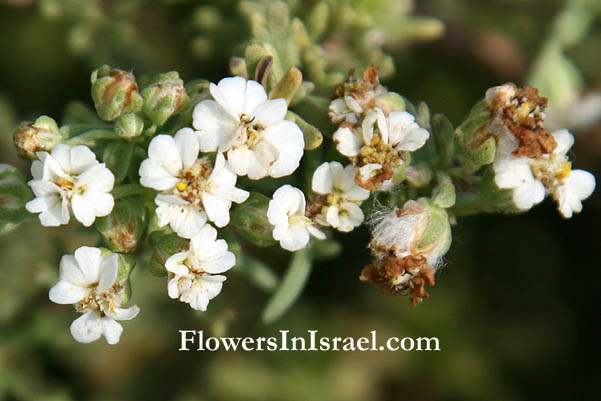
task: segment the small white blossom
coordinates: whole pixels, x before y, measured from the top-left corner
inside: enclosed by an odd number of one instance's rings
[[[225,272],[235,265],[235,255],[229,251],[226,241],[217,238],[217,231],[211,226],[207,224],[191,239],[189,249],[184,252],[177,253],[168,258],[165,265],[169,273],[168,292],[170,297],[189,304],[193,309],[205,311],[210,300],[219,294],[226,277],[220,274]]]
[[[232,202],[241,203],[248,199],[249,193],[235,187],[237,177],[228,167],[222,154],[218,153],[213,167],[207,157],[198,159],[199,145],[193,130],[187,127],[178,131],[174,137],[166,135],[158,135],[151,141],[148,151],[149,158],[143,161],[140,167],[140,182],[144,186],[160,191],[155,200],[157,206],[158,225],[162,227],[168,224],[180,237],[191,238],[203,227],[208,219],[220,227],[227,225],[230,219],[229,212]]]
[[[319,216],[324,225],[330,225],[340,231],[345,232],[351,231],[356,227],[362,224],[364,218],[364,214],[360,207],[361,202],[367,199],[371,192],[355,184],[355,178],[358,169],[352,165],[348,165],[344,167],[339,162],[324,162],[315,170],[312,180],[312,188],[314,192],[326,196],[324,200],[324,205]]]
[[[284,98],[269,100],[263,86],[257,82],[239,77],[223,78],[217,85],[211,84],[209,89],[214,100],[204,100],[195,107],[193,114],[193,125],[196,130],[201,152],[227,152],[227,159],[232,171],[241,176],[247,175],[251,179],[259,179],[269,176],[276,178],[289,175],[297,169],[304,150],[304,137],[299,127],[293,122],[284,119],[287,111],[287,104]]]
[[[552,133],[553,137],[557,145],[552,153],[542,155],[536,158],[514,156],[510,151],[516,147],[504,145],[498,150],[493,166],[495,173],[495,181],[499,188],[514,190],[512,194],[515,205],[522,210],[527,210],[544,199],[546,194],[550,194],[558,203],[558,209],[564,217],[568,218],[582,210],[582,201],[591,195],[595,187],[595,177],[589,172],[582,170],[572,170],[567,154],[574,142],[573,135],[565,129]],[[510,142],[505,138],[503,142]]]
[[[114,185],[114,176],[104,163],[99,163],[94,154],[88,147],[82,145],[73,147],[63,144],[58,144],[50,153],[43,151],[36,153],[39,159],[33,162],[31,168],[33,179],[28,183],[36,197],[26,204],[26,209],[32,213],[40,213],[39,218],[42,225],[52,227],[67,224],[70,219],[70,210],[76,219],[86,226],[92,225],[97,217],[107,216],[112,210],[114,206],[114,199],[110,193]]]
[[[350,128],[343,125],[334,134],[333,139],[339,152],[349,158],[359,169],[358,182],[367,189],[386,189],[392,185],[391,175],[386,179],[387,183],[382,186],[381,182],[376,188],[370,182],[375,177],[384,173],[386,169],[393,173],[402,165],[407,157],[406,153],[415,151],[423,146],[429,137],[429,132],[417,124],[413,115],[405,111],[391,111],[387,117],[380,108],[375,108],[375,110],[367,114],[363,120],[360,128]]]
[[[79,247],[73,255],[66,255],[61,258],[59,280],[49,291],[50,300],[58,304],[74,304],[76,310],[84,315],[72,322],[70,329],[72,335],[75,340],[82,343],[92,342],[104,335],[109,344],[118,344],[123,328],[116,320],[132,320],[139,312],[139,308],[135,305],[128,308],[121,308],[121,299],[124,288],[117,280],[119,265],[117,253],[104,256],[99,248],[87,247]]]
[[[314,223],[305,214],[306,202],[303,192],[297,188],[288,185],[284,185],[275,191],[272,199],[269,203],[267,214],[269,222],[274,226],[273,235],[274,239],[280,242],[281,247],[290,251],[295,251],[306,247],[309,242],[309,233],[319,239],[325,239],[325,234],[314,226]]]

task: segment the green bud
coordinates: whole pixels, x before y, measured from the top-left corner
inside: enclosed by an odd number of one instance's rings
[[[515,204],[513,200],[513,191],[510,189],[502,189],[498,187],[495,181],[494,167],[490,166],[484,171],[480,187],[480,192],[478,193],[476,201],[479,211],[494,212],[516,213],[523,212]]]
[[[62,143],[64,139],[54,119],[47,116],[41,116],[34,122],[21,125],[13,134],[13,139],[14,145],[21,156],[31,159],[37,159],[36,152],[41,151],[45,151],[49,152],[58,144]]]
[[[493,162],[496,150],[496,142],[495,138],[491,136],[482,143],[476,146],[472,145],[468,147],[467,151],[472,161],[476,166],[480,166],[487,165]]]
[[[284,76],[276,85],[271,91],[269,95],[269,99],[284,98],[289,105],[292,98],[293,98],[299,87],[303,81],[303,77],[301,71],[295,67],[290,67],[286,74]]]
[[[232,74],[236,76],[240,76],[246,78],[244,79],[248,79],[248,74],[246,62],[244,58],[236,57],[232,57],[230,60],[229,67]]]
[[[117,118],[115,122],[115,133],[121,137],[128,139],[137,137],[141,135],[144,128],[144,120],[139,114],[135,113],[127,113],[129,114],[124,114]]]
[[[142,205],[135,199],[130,197],[117,200],[113,210],[110,215],[97,219],[96,226],[104,241],[109,248],[115,252],[128,253],[136,249],[144,229],[145,211]]]
[[[428,254],[428,259],[437,260],[447,252],[450,247],[452,239],[449,217],[445,209],[439,207],[433,204],[431,200],[426,198],[420,198],[418,201],[419,205],[423,207],[428,216],[427,224],[416,245],[416,252]]]
[[[456,198],[455,187],[451,179],[448,174],[441,172],[437,173],[438,186],[434,190],[432,194],[432,200],[435,205],[442,208],[449,208],[453,206],[456,202]]]
[[[405,177],[408,182],[413,186],[418,188],[427,186],[433,178],[433,174],[432,169],[426,163],[421,162],[416,165],[407,167],[405,173]]]
[[[405,111],[405,102],[402,96],[397,93],[393,92],[387,92],[381,96],[377,99],[378,105],[384,112],[386,115],[392,111]]]
[[[323,140],[323,136],[319,130],[314,126],[308,123],[298,115],[294,112],[288,111],[286,115],[286,119],[295,122],[299,127],[303,133],[305,146],[304,150],[310,150],[315,149],[320,146]]]
[[[113,121],[123,114],[136,112],[141,110],[143,101],[138,91],[138,87],[134,75],[129,72],[117,69],[112,69],[109,65],[105,65],[91,73],[92,93],[92,97],[98,114],[104,121]]]
[[[188,96],[184,86],[184,82],[179,78],[179,74],[175,71],[159,74],[152,80],[150,85],[142,91],[142,97],[144,101],[144,111],[154,124],[161,126],[172,116],[176,114],[184,108],[188,101]]]
[[[457,128],[455,134],[460,142],[465,144],[470,143],[475,136],[476,133],[490,121],[491,115],[488,110],[484,110],[476,114],[471,115]]]
[[[130,300],[132,292],[130,278],[132,272],[136,265],[136,259],[134,256],[130,255],[119,254],[118,271],[117,278],[116,282],[122,286],[123,290],[121,294],[121,303],[126,303]]]
[[[167,272],[165,268],[165,263],[168,258],[174,254],[183,251],[190,242],[177,236],[176,234],[163,231],[156,231],[149,235],[149,242],[154,251],[151,258],[150,269],[151,274],[158,276],[166,276]]]
[[[19,223],[31,215],[25,209],[25,203],[33,197],[30,189],[26,184],[24,176],[14,167],[0,162],[0,223]]]
[[[263,247],[273,245],[275,242],[272,235],[273,227],[269,222],[267,218],[267,211],[269,204],[269,199],[260,193],[252,192],[247,201],[236,207],[233,213],[231,222],[240,234],[255,245]]]

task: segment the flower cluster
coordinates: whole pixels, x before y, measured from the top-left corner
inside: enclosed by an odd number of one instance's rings
[[[529,87],[518,89],[514,84],[507,84],[487,90],[486,98],[487,104],[492,113],[491,122],[487,128],[495,137],[497,144],[493,167],[495,174],[495,182],[499,188],[511,191],[514,204],[520,210],[527,210],[544,199],[548,194],[557,201],[559,211],[566,219],[582,210],[582,201],[591,195],[595,187],[595,177],[589,172],[582,170],[573,170],[567,154],[574,142],[573,134],[563,129],[550,134],[544,127],[546,99],[539,96],[537,90]]]
[[[337,150],[359,168],[355,181],[362,187],[371,191],[388,190],[402,181],[403,172],[410,162],[410,153],[422,147],[430,136],[429,132],[417,124],[413,115],[403,110],[395,110],[393,102],[386,98],[387,91],[379,83],[376,69],[372,67],[366,70],[362,80],[345,83],[336,91],[339,97],[330,102],[329,115],[332,121],[340,124],[333,137]]]

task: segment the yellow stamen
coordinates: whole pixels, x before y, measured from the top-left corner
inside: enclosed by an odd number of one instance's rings
[[[567,178],[570,174],[571,170],[571,163],[569,162],[565,162],[562,166],[562,168],[560,172],[556,175],[556,178],[561,179],[563,179]]]
[[[184,191],[188,186],[188,182],[184,181],[179,181],[181,182],[177,183],[176,188],[180,191]]]

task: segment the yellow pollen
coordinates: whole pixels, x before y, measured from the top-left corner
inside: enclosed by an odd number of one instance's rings
[[[530,101],[525,101],[520,107],[518,111],[518,118],[521,120],[526,118],[531,111],[532,109],[532,105]]]
[[[184,191],[188,186],[188,182],[184,181],[179,181],[176,186],[179,191]]]
[[[571,163],[569,162],[565,162],[562,166],[562,168],[560,172],[556,175],[556,178],[561,179],[563,179],[567,178],[570,174],[571,170]]]

